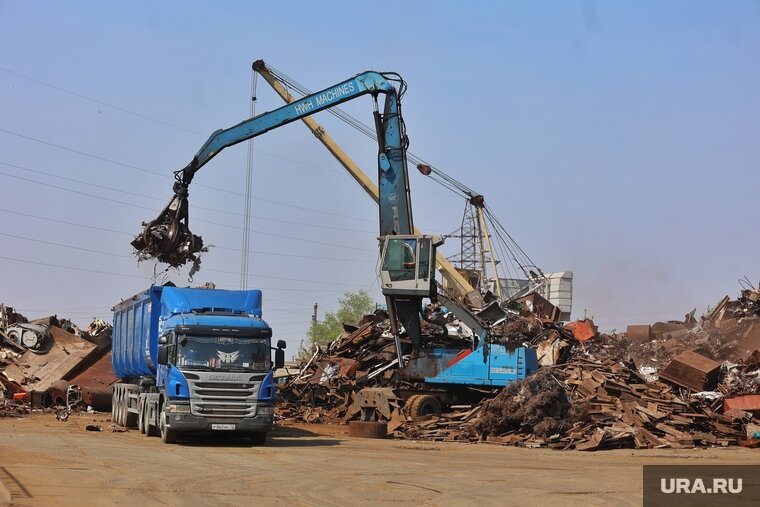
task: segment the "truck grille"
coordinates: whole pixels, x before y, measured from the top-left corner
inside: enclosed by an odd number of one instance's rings
[[[191,411],[193,415],[211,418],[220,418],[237,419],[255,416],[260,382],[236,383],[189,381],[191,396]]]

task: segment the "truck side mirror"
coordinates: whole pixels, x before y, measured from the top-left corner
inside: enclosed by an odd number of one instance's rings
[[[285,349],[286,347],[286,342],[283,340],[278,340],[277,343],[277,348],[280,349]]]
[[[284,367],[285,361],[285,351],[281,348],[277,348],[275,351],[275,366],[274,364],[275,369],[279,369]]]
[[[159,344],[158,350],[157,361],[159,365],[164,365],[168,364],[168,346],[164,344],[160,345]]]

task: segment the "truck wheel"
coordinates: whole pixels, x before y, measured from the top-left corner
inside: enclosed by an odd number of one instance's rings
[[[146,428],[145,411],[145,400],[144,396],[140,396],[138,400],[138,430],[140,434],[147,434]]]
[[[124,427],[129,428],[133,428],[137,427],[138,423],[138,414],[129,411],[128,404],[128,400],[125,396],[124,404],[123,408],[125,416],[124,421]]]
[[[125,426],[125,411],[126,407],[123,399],[124,391],[121,386],[117,386],[114,390],[114,399],[112,412],[113,412],[112,420],[116,425],[121,426]]]
[[[138,387],[134,385],[129,384],[124,386],[121,398],[123,413],[123,419],[122,423],[125,428],[137,428],[138,424],[138,413],[130,411],[130,403],[133,398],[133,395],[138,392]]]
[[[162,407],[160,415],[160,434],[162,442],[167,444],[171,444],[176,443],[177,437],[177,431],[170,429],[167,425],[166,418],[166,414]]]
[[[350,421],[348,432],[349,436],[363,438],[387,438],[387,422],[371,421],[356,421]]]
[[[146,399],[144,410],[144,423],[146,431],[146,436],[150,437],[154,437],[159,435],[157,424],[155,420],[151,419],[151,402]]]
[[[417,420],[428,415],[433,416],[439,416],[442,411],[441,403],[435,396],[429,395],[413,395],[408,398],[405,404],[405,409],[408,416],[412,418],[412,420]]]
[[[262,445],[266,444],[267,440],[267,431],[256,432],[248,433],[248,438],[252,445]]]
[[[112,423],[118,425],[118,398],[117,394],[118,390],[118,386],[114,386],[113,390],[112,401],[112,406],[111,419]]]
[[[248,435],[251,444],[256,446],[266,444],[267,432],[253,432]]]

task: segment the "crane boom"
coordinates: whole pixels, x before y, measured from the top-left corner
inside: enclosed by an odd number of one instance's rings
[[[300,118],[315,136],[346,170],[349,174],[365,191],[376,203],[380,204],[380,192],[378,188],[372,181],[352,159],[333,139],[319,123],[311,116]],[[475,304],[482,303],[482,298],[479,292],[463,277],[452,263],[440,252],[436,252],[436,267],[457,296],[461,298],[469,297]],[[286,103],[291,104],[297,101],[282,83],[272,73],[263,61],[259,60],[254,64],[254,68]],[[423,235],[418,229],[414,228],[413,235]]]
[[[198,253],[204,248],[202,238],[189,231],[188,188],[197,172],[224,149],[318,112],[364,95],[371,95],[376,102],[378,94],[386,95],[383,115],[375,109],[375,123],[377,128],[379,150],[378,159],[380,213],[379,228],[380,237],[391,234],[412,234],[413,230],[405,151],[407,142],[400,110],[399,93],[386,75],[369,71],[276,109],[250,118],[228,128],[215,131],[202,146],[188,165],[175,173],[174,196],[155,220],[143,224],[144,230],[132,243],[141,259],[154,258],[175,267],[191,262],[199,263]],[[264,63],[257,60],[254,68]]]

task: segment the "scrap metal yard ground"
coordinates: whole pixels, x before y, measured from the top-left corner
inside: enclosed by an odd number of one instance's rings
[[[35,414],[22,418],[0,418],[0,505],[212,505],[346,505],[367,504],[423,505],[579,505],[600,504],[641,505],[642,464],[757,464],[757,451],[743,448],[679,450],[620,450],[591,453],[518,448],[486,444],[468,444],[356,439],[346,436],[346,426],[306,425],[277,428],[265,447],[253,447],[242,440],[227,438],[198,439],[170,446],[131,430],[122,434],[109,431],[110,414],[74,414],[65,422],[60,422],[51,414]],[[105,432],[84,431],[87,424],[101,424]]]

